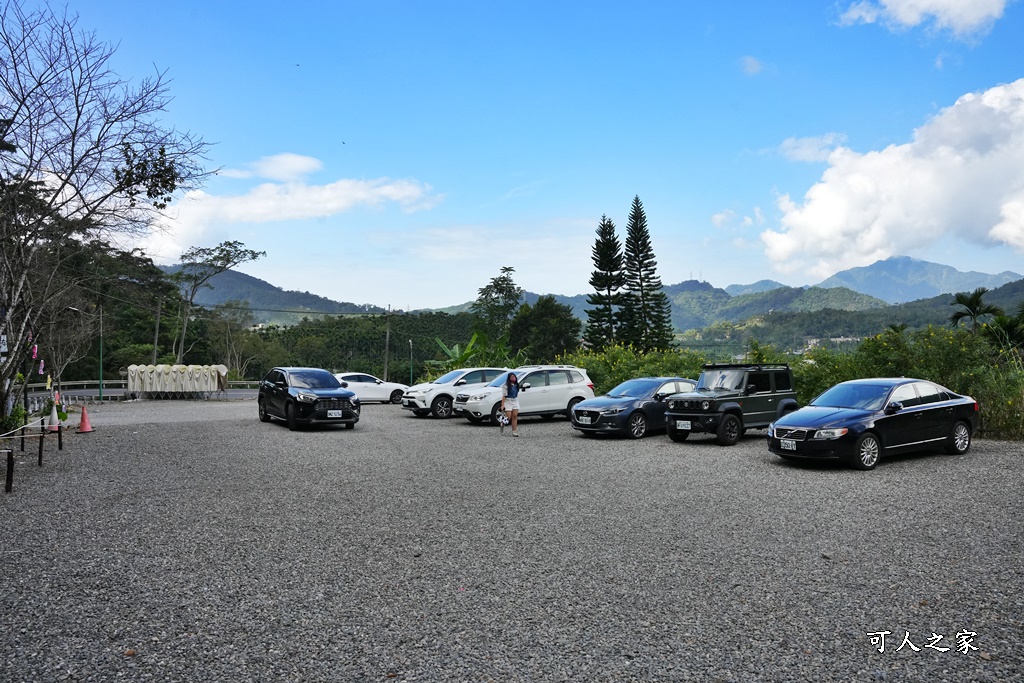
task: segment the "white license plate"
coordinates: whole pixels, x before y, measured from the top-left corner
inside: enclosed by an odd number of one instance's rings
[[[592,420],[589,416],[582,416],[582,415],[577,417],[577,422],[580,424],[591,424]]]
[[[791,439],[781,439],[780,442],[780,446],[782,450],[787,450],[796,451],[796,441]]]
[[[327,410],[327,418],[343,418],[343,410]]]
[[[676,428],[679,430],[685,430],[687,431],[691,430],[691,422],[687,420],[676,420]]]

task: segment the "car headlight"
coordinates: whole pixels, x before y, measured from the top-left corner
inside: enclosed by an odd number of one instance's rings
[[[704,400],[701,404],[701,406],[702,410],[707,411],[711,408],[711,402],[707,400]]]
[[[609,415],[610,416],[619,414],[625,410],[621,407],[611,407],[601,410],[600,412],[605,415]]]
[[[479,394],[471,395],[469,401],[478,401],[486,399],[489,395],[489,393],[481,393]]]
[[[767,434],[768,438],[773,438],[774,436],[774,430],[775,426],[774,422],[770,424],[769,425],[767,429]]]
[[[831,428],[829,429],[822,429],[816,430],[811,440],[832,440],[837,439],[848,433],[848,428]]]
[[[305,393],[301,392],[297,394],[296,399],[301,402],[308,403],[314,403],[319,399],[315,394]]]

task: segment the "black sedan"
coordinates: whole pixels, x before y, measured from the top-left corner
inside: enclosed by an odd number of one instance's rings
[[[601,434],[622,434],[639,439],[651,430],[664,430],[666,405],[663,400],[668,395],[693,390],[696,385],[694,380],[676,377],[647,377],[627,380],[604,395],[579,402],[571,409],[571,427],[585,435]]]
[[[771,452],[785,459],[798,460],[841,460],[858,469],[873,469],[883,455],[921,450],[943,450],[952,454],[962,454],[968,451],[973,433],[979,422],[979,405],[973,398],[955,393],[932,382],[909,378],[876,378],[848,381],[833,386],[804,407],[782,417],[769,426],[768,445]]]
[[[272,369],[260,383],[258,394],[258,412],[260,421],[267,422],[274,418],[284,419],[290,430],[316,422],[343,424],[348,429],[354,428],[360,417],[360,403],[358,397],[332,374],[322,368],[278,367]]]

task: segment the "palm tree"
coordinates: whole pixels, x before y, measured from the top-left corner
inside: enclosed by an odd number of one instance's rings
[[[981,317],[989,316],[1001,316],[1004,312],[1000,307],[983,302],[983,296],[991,290],[984,287],[979,287],[970,293],[964,292],[956,293],[950,305],[957,305],[962,308],[954,312],[949,319],[951,326],[957,327],[962,320],[966,319],[970,321],[972,331],[976,331]]]

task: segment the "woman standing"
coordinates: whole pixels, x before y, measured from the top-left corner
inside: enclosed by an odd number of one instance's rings
[[[511,424],[513,437],[518,437],[519,435],[517,427],[519,408],[518,394],[520,389],[516,375],[510,372],[505,383],[502,388],[502,400],[501,409],[505,414]],[[500,423],[500,430],[503,434],[504,427],[504,423]]]

